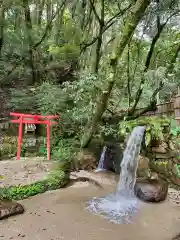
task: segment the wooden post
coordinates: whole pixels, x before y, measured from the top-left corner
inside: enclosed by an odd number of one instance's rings
[[[48,122],[46,127],[47,131],[47,159],[50,160],[50,121],[48,118]]]
[[[180,95],[177,95],[174,100],[174,113],[176,122],[179,127],[180,125]]]
[[[17,160],[20,160],[21,149],[22,139],[23,125],[23,116],[20,116],[19,120],[20,120],[19,126],[18,129],[18,143],[17,156]]]

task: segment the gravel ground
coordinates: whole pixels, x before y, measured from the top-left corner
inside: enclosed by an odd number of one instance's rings
[[[13,185],[24,185],[29,184],[42,179],[46,178],[49,172],[55,164],[51,161],[46,161],[42,159],[44,158],[34,158],[28,159],[30,158],[25,158],[20,160],[11,159],[13,160],[1,161],[0,164],[0,177],[1,175],[0,183],[0,187],[8,186]]]

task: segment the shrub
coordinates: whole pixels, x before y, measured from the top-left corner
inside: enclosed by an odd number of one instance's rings
[[[163,141],[166,133],[169,134],[170,132],[170,120],[164,117],[158,117],[154,116],[156,117],[142,117],[138,119],[130,121],[126,121],[120,122],[119,127],[119,132],[121,136],[125,136],[128,133],[132,132],[133,128],[137,126],[146,126],[145,140],[146,146],[153,140],[158,140]]]

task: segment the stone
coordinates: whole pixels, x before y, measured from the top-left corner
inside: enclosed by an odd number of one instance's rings
[[[121,161],[123,157],[123,151],[120,147],[119,144],[109,142],[109,143],[106,144],[107,148],[107,149],[105,153],[104,163],[104,167],[107,171],[111,171],[116,173],[119,174],[120,172],[120,167]]]
[[[157,159],[169,159],[171,156],[169,154],[157,153],[155,155],[156,160]]]
[[[89,151],[84,149],[84,150],[81,151],[77,153],[77,154],[74,158],[71,165],[71,170],[77,170],[75,171],[82,170],[91,170],[95,169],[97,164],[96,163],[97,161],[93,153]]]
[[[180,240],[180,233],[178,234],[174,237],[173,238],[172,240]]]
[[[176,176],[178,176],[178,173],[177,168],[175,164],[173,164],[172,167],[171,172]]]
[[[1,199],[0,204],[0,220],[7,218],[11,216],[13,216],[24,213],[24,207],[19,203],[12,201],[3,200],[3,202]]]
[[[139,158],[137,173],[137,176],[140,177],[150,177],[149,160],[150,162],[149,158],[148,158],[144,156],[140,155]]]
[[[158,177],[159,178],[157,173],[155,172],[151,172],[150,179],[157,179],[158,181]]]
[[[137,179],[134,190],[136,196],[141,200],[147,202],[160,202],[165,200],[167,196],[168,192],[168,183],[165,182],[161,180],[153,179]]]
[[[169,141],[169,146],[170,150],[174,151],[175,149],[175,147],[172,141]]]
[[[160,145],[161,146],[156,147],[152,147],[152,151],[158,153],[163,153],[161,154],[167,153],[167,151],[164,147]]]
[[[174,158],[172,157],[178,158],[179,157],[179,153],[176,151],[169,151],[169,157]]]
[[[178,157],[174,158],[172,160],[174,164],[180,164],[180,158]]]
[[[145,157],[141,155],[139,157],[138,168],[140,169],[144,169],[149,168],[149,158]]]

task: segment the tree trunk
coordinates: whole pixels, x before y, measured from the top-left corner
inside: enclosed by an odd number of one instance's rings
[[[102,39],[102,35],[103,25],[102,27],[100,26],[97,43],[96,48],[95,57],[94,68],[93,72],[96,74],[98,74],[99,69],[99,65],[101,57],[101,53]]]
[[[29,55],[29,65],[31,69],[32,73],[32,84],[33,84],[38,81],[38,77],[39,75],[38,71],[36,67],[36,63],[35,59],[36,53],[34,49],[33,48],[34,42],[33,44],[32,33],[32,24],[30,10],[28,2],[28,0],[23,0],[23,4],[25,16],[26,31],[27,35],[28,42],[29,46],[29,51],[28,49]]]
[[[4,42],[4,30],[5,16],[5,9],[3,5],[4,4],[1,4],[0,9],[0,59],[2,55],[2,50]]]
[[[112,90],[117,78],[116,77],[117,72],[116,69],[118,63],[121,58],[123,52],[125,48],[133,34],[139,22],[142,18],[146,9],[150,3],[150,0],[137,0],[125,22],[125,25],[122,31],[121,37],[115,39],[115,47],[114,47],[112,56],[110,64],[111,64],[113,76],[111,80],[109,80],[107,90],[102,92],[101,96],[99,97],[97,101],[94,115],[93,115],[91,120],[87,125],[85,128],[84,133],[81,140],[81,147],[87,147],[91,140],[93,135],[96,131],[102,116],[107,107],[108,100]]]
[[[37,12],[38,10],[37,15],[37,23],[40,27],[41,24],[43,12],[44,7],[45,3],[45,0],[41,0],[43,1],[40,1],[37,7]]]

